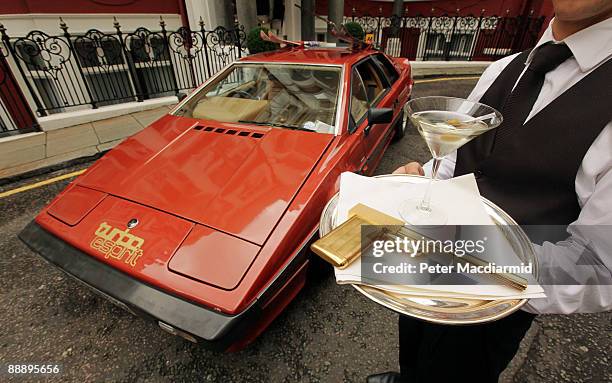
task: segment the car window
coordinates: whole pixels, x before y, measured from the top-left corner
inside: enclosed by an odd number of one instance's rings
[[[379,66],[383,72],[385,77],[387,78],[389,84],[393,84],[399,77],[396,69],[392,63],[388,59],[388,58],[381,54],[377,54],[379,55],[374,56],[374,60],[379,64]]]
[[[384,84],[379,75],[374,63],[368,59],[357,65],[356,68],[360,75],[362,79],[370,105],[375,105],[382,95],[384,93],[386,84]]]
[[[271,126],[276,128],[305,129],[321,133],[334,134],[340,84],[341,68],[315,65],[260,63],[239,63],[232,66],[196,93],[176,111],[175,115],[199,119],[235,123],[251,124]]]
[[[351,91],[350,112],[354,122],[357,123],[360,121],[367,111],[369,107],[369,104],[365,86],[362,79],[360,74],[356,68],[352,70],[351,79]]]

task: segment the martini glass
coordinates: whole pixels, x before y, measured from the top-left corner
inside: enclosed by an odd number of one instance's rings
[[[412,225],[431,226],[445,225],[448,215],[437,205],[431,203],[431,189],[441,164],[443,157],[453,152],[474,138],[500,125],[503,120],[502,116],[497,110],[484,104],[454,97],[431,96],[418,98],[409,101],[405,107],[405,111],[424,139],[433,157],[433,163],[431,175],[424,197],[420,199],[411,199],[404,203],[399,210],[400,216],[408,223]]]

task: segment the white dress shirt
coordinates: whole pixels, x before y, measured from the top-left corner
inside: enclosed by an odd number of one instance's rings
[[[545,242],[542,246],[535,245],[536,253],[542,272],[539,279],[547,295],[547,299],[532,299],[523,309],[535,313],[557,313],[598,312],[612,310],[612,120],[605,127],[589,148],[576,175],[575,188],[581,211],[577,220],[568,227],[568,240],[556,243]],[[612,57],[612,17],[569,36],[563,41],[570,49],[574,55],[546,75],[540,92],[527,119],[532,118],[553,100]],[[560,278],[547,271],[561,268],[571,274],[585,250],[601,267],[581,266],[581,280],[590,279],[591,284],[562,285],[556,284]],[[517,55],[511,55],[491,64],[483,74],[468,99],[478,101],[501,72]],[[453,177],[456,160],[456,151],[443,159],[438,174],[439,180]],[[535,47],[549,42],[560,43],[554,39],[551,28],[554,18]],[[424,166],[426,174],[431,173],[432,160]],[[535,48],[526,60],[525,69],[530,64]],[[592,102],[604,102],[612,104],[611,100],[592,100]],[[612,81],[600,85],[611,87]]]

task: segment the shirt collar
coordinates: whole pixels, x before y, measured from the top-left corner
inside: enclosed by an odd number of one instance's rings
[[[562,41],[555,41],[552,31],[553,18],[544,32],[542,36],[534,48],[530,53],[526,61],[526,66],[531,62],[538,47],[549,42],[558,43],[565,43],[571,50],[582,72],[588,72],[604,62],[612,55],[612,40],[608,37],[612,35],[612,17],[591,26],[571,35]]]

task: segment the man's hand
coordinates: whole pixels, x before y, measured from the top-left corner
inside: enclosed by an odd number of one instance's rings
[[[393,174],[406,174],[419,175],[424,176],[425,174],[423,168],[420,163],[416,162],[411,162],[407,164],[398,168],[394,171],[393,170]]]

